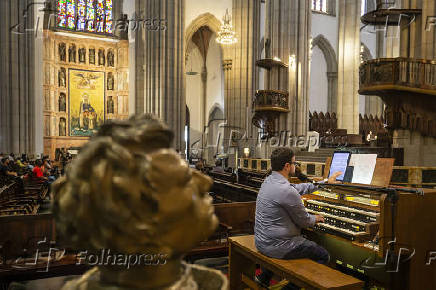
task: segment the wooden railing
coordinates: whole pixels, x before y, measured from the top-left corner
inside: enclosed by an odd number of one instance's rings
[[[371,94],[373,91],[390,89],[395,90],[410,90],[423,93],[436,95],[436,61],[430,60],[411,59],[405,58],[382,58],[367,61],[361,64],[360,69],[360,94]]]
[[[287,92],[276,90],[257,90],[255,95],[254,102],[254,107],[256,111],[267,111],[288,112],[289,110],[289,95]]]

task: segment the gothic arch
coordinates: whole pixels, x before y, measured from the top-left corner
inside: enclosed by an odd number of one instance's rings
[[[221,23],[213,14],[209,13],[205,13],[200,15],[191,22],[188,26],[185,31],[185,44],[187,44],[191,39],[193,35],[197,30],[203,26],[205,26],[209,27],[211,31],[217,34],[221,26]]]
[[[224,110],[220,104],[216,103],[210,108],[208,118],[208,123],[215,120],[223,120],[225,116],[224,115]]]
[[[327,111],[330,112],[336,112],[337,97],[338,67],[337,57],[335,52],[332,46],[328,40],[322,35],[318,35],[313,39],[312,43],[312,47],[318,46],[322,52],[326,61],[327,65],[328,94]]]

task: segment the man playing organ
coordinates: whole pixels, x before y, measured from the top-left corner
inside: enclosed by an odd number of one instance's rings
[[[255,225],[254,231],[255,235],[255,243],[258,250],[263,254],[270,257],[281,259],[292,259],[309,258],[319,263],[326,264],[329,260],[329,254],[325,249],[301,235],[301,229],[314,226],[317,223],[325,221],[322,215],[312,215],[307,212],[301,199],[301,195],[314,192],[317,188],[313,183],[292,184],[287,180],[290,176],[295,174],[295,157],[293,151],[289,148],[276,148],[271,155],[271,161],[272,173],[264,181],[260,189],[256,202]],[[268,288],[273,273],[267,270],[264,270],[262,274],[256,277],[257,282]],[[337,183],[336,179],[342,172],[336,172],[326,181],[329,183]],[[282,289],[294,289],[292,284],[290,283]]]

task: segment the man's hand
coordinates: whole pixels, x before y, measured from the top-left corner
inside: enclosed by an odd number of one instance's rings
[[[341,181],[337,181],[336,178],[340,176],[343,173],[339,171],[334,173],[328,178],[327,183],[330,184],[339,184],[340,182]]]
[[[324,217],[321,215],[317,215],[319,214],[315,215],[315,223],[321,223],[319,222],[323,223],[324,221]]]

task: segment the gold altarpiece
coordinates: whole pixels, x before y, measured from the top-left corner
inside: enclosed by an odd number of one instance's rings
[[[128,41],[107,37],[100,37],[96,35],[91,35],[62,32],[57,32],[46,30],[44,40],[44,57],[43,64],[44,68],[43,99],[44,125],[44,153],[54,159],[56,148],[82,147],[105,120],[116,119],[126,119],[128,115]]]

